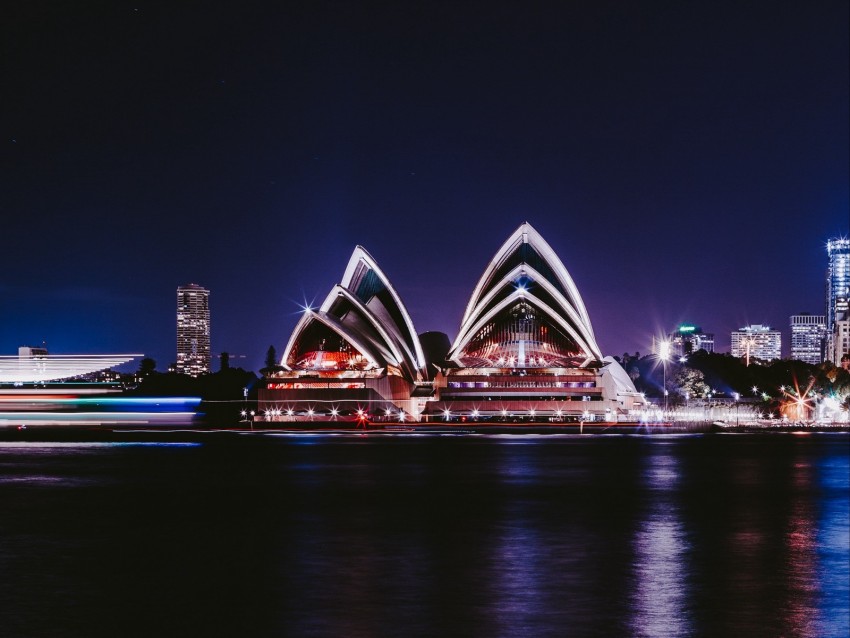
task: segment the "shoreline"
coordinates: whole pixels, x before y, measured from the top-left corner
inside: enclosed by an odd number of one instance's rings
[[[626,423],[566,424],[534,423],[508,425],[487,423],[441,424],[390,423],[370,424],[367,428],[357,427],[355,423],[321,424],[306,422],[293,422],[284,427],[206,427],[183,424],[165,425],[60,425],[10,426],[0,427],[0,443],[17,442],[45,443],[52,442],[69,443],[108,442],[197,442],[230,441],[291,436],[371,436],[384,437],[417,435],[422,436],[454,435],[459,436],[580,436],[722,434],[773,434],[782,433],[805,434],[850,433],[850,424],[825,425],[778,424],[774,425],[751,424],[729,425],[714,423],[662,423],[644,424]]]

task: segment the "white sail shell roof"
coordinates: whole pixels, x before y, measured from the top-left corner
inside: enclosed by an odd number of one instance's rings
[[[492,258],[473,291],[464,314],[460,330],[447,357],[460,365],[470,343],[497,314],[520,302],[528,303],[550,324],[557,326],[575,342],[584,358],[582,366],[594,361],[601,362],[602,356],[596,341],[586,308],[575,284],[560,259],[538,232],[526,221],[511,235]],[[516,285],[517,280],[531,282],[549,298],[545,301],[520,285]]]
[[[372,256],[362,246],[357,246],[350,259],[341,282],[333,287],[317,312],[309,308],[295,327],[281,359],[281,365],[288,369],[297,368],[292,353],[298,350],[299,339],[314,322],[321,323],[343,339],[368,360],[368,369],[392,366],[413,382],[424,379],[424,355],[411,318],[398,294]]]

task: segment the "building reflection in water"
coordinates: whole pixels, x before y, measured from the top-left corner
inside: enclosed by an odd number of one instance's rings
[[[286,446],[286,460],[267,478],[263,513],[248,528],[260,531],[251,546],[260,547],[251,571],[269,605],[257,605],[258,625],[292,635],[398,635],[408,635],[561,636],[848,636],[848,465],[846,452],[823,454],[815,444],[798,448],[792,439],[666,438],[643,439],[499,440],[430,441],[411,445],[373,442],[362,445]]]
[[[688,608],[687,555],[689,550],[686,533],[678,507],[679,460],[671,453],[673,443],[659,443],[653,453],[645,457],[646,464],[642,473],[643,488],[647,499],[644,513],[637,527],[632,543],[634,553],[633,564],[633,586],[630,598],[630,636],[683,636],[692,634],[692,624]]]
[[[689,458],[682,495],[686,525],[690,532],[689,577],[694,624],[708,635],[819,636],[849,636],[847,603],[848,599],[848,471],[846,454],[824,455],[828,447],[793,437],[762,438],[731,443],[721,438],[707,445],[702,454]]]
[[[788,447],[757,459],[739,459],[737,476],[733,468],[733,484],[743,487],[746,497],[734,499],[732,507],[726,512],[730,535],[726,548],[729,555],[727,578],[728,593],[720,597],[721,607],[728,610],[727,627],[747,628],[751,633],[811,637],[850,635],[848,620],[848,489],[847,456],[820,456],[818,446],[789,443]]]
[[[510,446],[500,458],[498,479],[504,492],[513,496],[501,502],[492,533],[493,550],[483,580],[486,595],[481,601],[492,623],[490,630],[494,635],[507,636],[518,629],[534,636],[549,627],[566,626],[572,617],[580,625],[580,619],[575,617],[575,609],[581,608],[582,584],[588,578],[588,565],[582,564],[586,552],[576,550],[587,547],[586,533],[575,510],[571,513],[550,511],[551,517],[540,511],[541,503],[536,494],[552,489],[553,484],[567,484],[585,472],[580,465],[569,468],[547,467],[526,450]],[[569,507],[570,498],[566,497],[561,503],[564,508]]]
[[[774,499],[772,494],[784,494],[786,477],[780,473],[773,477],[768,471],[769,463],[763,458],[743,454],[730,461],[717,481],[724,498],[717,501],[712,513],[717,517],[715,525],[702,531],[717,535],[718,541],[714,547],[715,559],[723,568],[714,572],[715,579],[702,592],[706,599],[713,599],[712,606],[719,607],[715,622],[724,631],[732,631],[738,628],[752,635],[775,623],[778,612],[776,605],[783,595],[775,589],[782,580],[773,574],[784,556],[780,539],[781,527],[786,517],[784,499]],[[712,557],[700,556],[703,563]]]
[[[808,457],[803,456],[795,459],[789,482],[791,498],[788,520],[783,535],[787,590],[784,603],[778,611],[783,620],[783,624],[792,635],[811,636],[817,635],[813,628],[818,624],[821,609],[816,604],[819,586],[816,549],[817,543],[817,526],[814,514],[815,501],[811,497],[813,489],[813,469]]]
[[[487,630],[479,634],[496,636],[591,635],[625,635],[627,631],[620,614],[612,612],[628,594],[627,571],[621,567],[630,560],[631,551],[628,540],[633,531],[634,517],[629,488],[636,480],[637,465],[632,454],[619,460],[618,472],[611,472],[600,460],[606,458],[604,450],[573,443],[559,447],[544,443],[526,447],[502,446],[498,476],[499,505],[493,519],[496,523],[488,535],[492,544],[486,571],[481,574],[484,596],[479,600],[482,619],[486,618]]]
[[[818,612],[814,628],[814,636],[850,636],[850,562],[847,549],[850,545],[850,460],[846,454],[832,454],[818,459],[816,477],[817,487],[821,495],[816,535],[817,566],[815,576],[819,584],[818,601]]]

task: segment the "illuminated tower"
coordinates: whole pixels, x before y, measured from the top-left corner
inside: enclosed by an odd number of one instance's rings
[[[177,358],[176,367],[178,372],[194,376],[209,373],[211,364],[210,331],[209,290],[195,284],[188,284],[177,288]]]
[[[826,321],[827,341],[825,358],[838,364],[843,354],[847,352],[850,321],[850,239],[842,238],[832,238],[827,243],[828,262],[826,286]]]

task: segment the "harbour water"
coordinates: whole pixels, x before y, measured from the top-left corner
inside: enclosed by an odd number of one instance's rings
[[[850,631],[850,439],[847,434],[703,434],[662,436],[488,435],[222,436],[213,433],[191,443],[0,443],[0,635],[19,636],[847,636]]]

